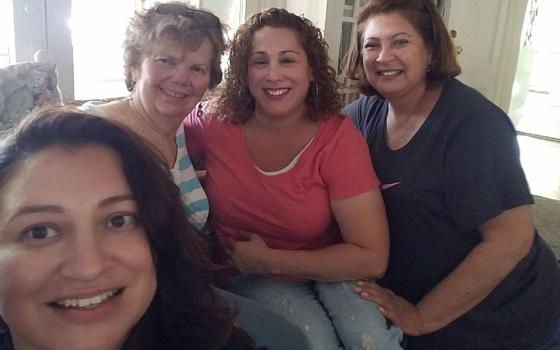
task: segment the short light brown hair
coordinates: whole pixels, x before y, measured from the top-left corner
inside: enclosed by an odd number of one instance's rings
[[[405,17],[421,36],[426,46],[432,52],[432,61],[426,77],[428,86],[436,86],[461,73],[461,69],[457,61],[455,47],[438,9],[432,0],[372,0],[361,9],[357,19],[351,45],[346,57],[346,62],[344,71],[349,78],[358,80],[361,92],[366,95],[380,95],[368,81],[364,71],[362,54],[363,36],[368,20],[372,17],[380,14],[397,13]]]
[[[227,118],[236,123],[244,123],[251,118],[255,107],[255,100],[249,91],[248,82],[248,66],[252,48],[252,42],[255,32],[267,26],[277,28],[287,28],[294,31],[302,48],[304,49],[314,80],[311,84],[307,96],[307,114],[311,120],[320,120],[339,112],[342,106],[341,98],[339,92],[339,85],[336,80],[336,71],[330,64],[328,53],[328,46],[324,39],[320,30],[307,19],[278,8],[271,8],[253,15],[237,31],[232,42],[229,59],[229,67],[226,73],[225,87],[218,100],[218,114],[227,116]]]
[[[225,26],[218,17],[207,11],[190,7],[180,2],[168,2],[170,3],[157,4],[146,10],[136,12],[130,20],[123,45],[124,51],[124,66],[126,86],[129,91],[133,91],[135,84],[132,74],[133,69],[139,68],[144,57],[151,54],[154,44],[161,40],[170,38],[187,48],[196,50],[207,38],[212,45],[212,55],[210,71],[210,89],[216,86],[222,81],[221,58],[226,48]]]

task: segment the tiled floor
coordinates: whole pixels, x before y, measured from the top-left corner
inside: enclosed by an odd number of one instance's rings
[[[560,200],[560,142],[556,142],[534,138],[534,137],[520,135],[518,138],[520,149],[521,162],[528,180],[531,191],[534,194],[554,199]]]

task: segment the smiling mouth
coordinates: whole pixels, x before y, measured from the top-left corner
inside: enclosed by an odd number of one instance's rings
[[[268,95],[270,95],[276,97],[282,96],[286,94],[289,90],[290,89],[284,88],[280,89],[264,89],[264,92]]]
[[[161,89],[164,93],[170,96],[178,98],[184,98],[190,95],[186,94],[175,91],[165,89]]]
[[[384,70],[382,71],[378,71],[377,73],[382,76],[394,76],[398,75],[404,71],[402,70]]]
[[[91,309],[112,299],[121,293],[123,289],[116,289],[114,290],[110,290],[88,298],[68,298],[59,300],[49,303],[50,305],[63,308],[86,309]]]

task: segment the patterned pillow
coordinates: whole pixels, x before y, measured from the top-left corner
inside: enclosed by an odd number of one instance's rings
[[[57,78],[55,65],[51,63],[27,62],[22,62],[0,69],[0,130],[8,127],[13,124],[20,118],[37,108],[41,107],[48,104],[62,104],[62,100],[60,92],[57,85]]]

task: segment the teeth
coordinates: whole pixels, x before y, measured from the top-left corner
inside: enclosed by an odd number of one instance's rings
[[[184,94],[170,90],[167,90],[163,89],[163,90],[165,93],[174,97],[183,98],[187,96],[187,94]]]
[[[379,74],[383,76],[393,76],[398,74],[402,71],[398,70],[390,70],[386,71],[379,71]]]
[[[278,96],[282,95],[288,92],[288,89],[266,89],[265,91],[269,94],[271,95]]]
[[[54,302],[58,305],[67,308],[73,307],[74,308],[92,308],[96,306],[106,300],[114,296],[117,292],[117,290],[111,290],[113,291],[108,291],[92,297],[91,298],[77,299],[63,299]]]

